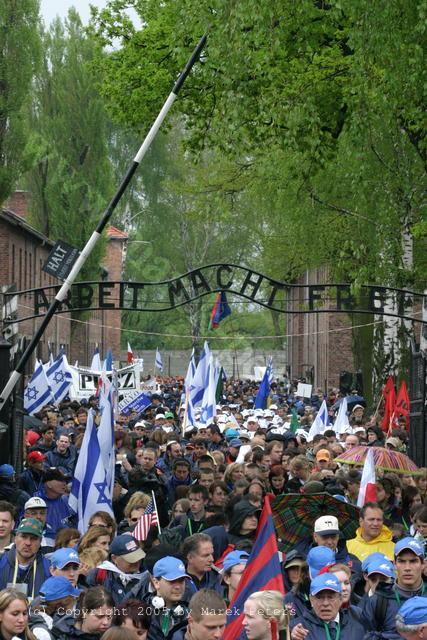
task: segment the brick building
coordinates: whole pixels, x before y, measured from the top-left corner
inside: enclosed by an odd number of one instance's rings
[[[57,286],[61,282],[41,269],[53,246],[53,242],[28,224],[25,219],[27,211],[28,194],[23,191],[16,191],[4,204],[0,212],[0,285],[2,293],[11,289],[17,292],[40,287]],[[44,361],[48,358],[48,343],[49,341],[55,354],[61,345],[72,363],[77,360],[84,365],[90,363],[95,344],[99,344],[100,352],[105,355],[107,349],[111,347],[114,353],[120,353],[121,321],[121,312],[104,310],[94,312],[83,320],[72,318],[70,313],[57,314],[51,321],[36,351],[36,355]],[[107,248],[102,267],[110,280],[121,280],[123,271],[123,250],[127,237],[125,233],[110,226],[107,230]],[[31,338],[40,322],[40,318],[33,318],[17,323],[8,329],[3,325],[4,334],[15,346],[21,337]],[[3,312],[7,315],[13,313],[18,319],[33,315],[34,311],[33,296],[29,294],[21,294],[16,297],[16,308],[9,307],[5,310],[3,297]]]
[[[349,316],[345,313],[325,313],[288,314],[288,360],[292,376],[310,378],[314,385],[326,389],[332,386],[339,386],[339,375],[342,370],[354,371],[354,360],[352,348],[352,326]],[[301,286],[291,290],[289,298],[289,308],[303,308],[307,306],[308,296],[308,285],[329,282],[329,272],[327,267],[322,267],[305,273],[302,277],[294,283]]]

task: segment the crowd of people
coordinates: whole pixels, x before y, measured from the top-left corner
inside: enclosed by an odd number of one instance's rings
[[[333,431],[340,399],[339,390],[318,391],[308,400],[297,396],[293,382],[273,383],[267,409],[254,409],[258,387],[253,381],[225,381],[212,423],[185,426],[182,379],[163,380],[144,414],[122,413],[115,420],[115,479],[111,510],[93,510],[87,530],[82,531],[67,501],[90,410],[99,419],[98,400],[64,401],[58,406],[46,406],[25,428],[25,469],[18,475],[10,464],[0,465],[0,640],[36,640],[219,640],[224,637],[227,613],[232,605],[259,531],[259,520],[265,501],[286,494],[327,494],[356,506],[363,467],[339,462],[340,456],[358,444],[406,453],[409,435],[404,420],[385,435],[381,428],[381,413],[369,413],[363,402],[350,406],[349,426],[344,434]],[[242,639],[251,640],[364,640],[427,640],[427,610],[425,564],[427,529],[427,468],[415,473],[377,472],[376,501],[367,502],[359,511],[355,537],[345,540],[336,513],[325,513],[313,521],[311,534],[290,548],[276,535],[285,593],[269,589],[247,593],[242,611]],[[159,522],[150,527],[142,541],[134,530],[154,498]],[[324,399],[328,408],[331,425],[310,439],[309,430]]]

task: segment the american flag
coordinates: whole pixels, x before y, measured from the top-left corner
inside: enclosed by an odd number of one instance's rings
[[[133,536],[139,541],[145,541],[151,526],[159,524],[158,515],[155,502],[153,495],[135,527],[133,532]]]

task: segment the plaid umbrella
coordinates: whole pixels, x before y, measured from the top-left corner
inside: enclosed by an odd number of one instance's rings
[[[369,448],[373,450],[374,462],[375,468],[393,472],[412,475],[422,473],[414,462],[406,455],[402,453],[380,447],[370,447],[361,445],[352,448],[335,458],[335,461],[347,464],[354,464],[363,465]]]
[[[334,497],[327,493],[318,493],[316,494],[287,494],[279,496],[271,503],[274,523],[279,536],[284,544],[285,551],[289,551],[293,546],[304,539],[312,539],[315,519],[324,515],[334,515],[338,519],[341,535],[346,539],[353,538],[359,525],[359,508]]]

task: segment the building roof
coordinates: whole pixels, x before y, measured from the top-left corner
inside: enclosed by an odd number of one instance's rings
[[[5,209],[1,208],[0,211],[0,218],[13,226],[17,227],[28,233],[34,237],[38,238],[42,243],[50,247],[53,247],[55,243],[53,242],[46,236],[29,225],[22,216],[10,210]]]
[[[107,238],[112,238],[124,240],[127,240],[129,236],[126,232],[122,231],[111,225],[109,225],[107,229]]]

